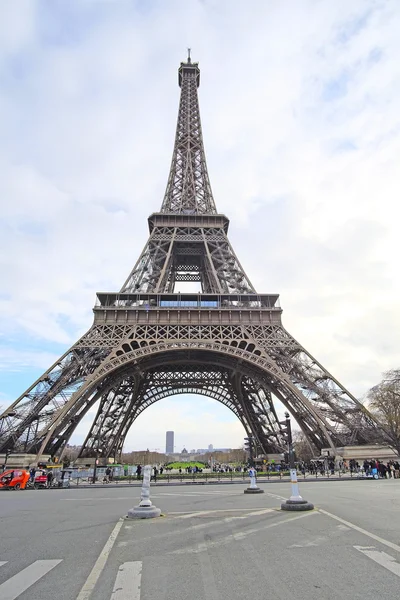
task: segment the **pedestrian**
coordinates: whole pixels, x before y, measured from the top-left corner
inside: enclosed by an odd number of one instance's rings
[[[53,473],[50,469],[47,473],[47,488],[50,488],[52,484],[53,477]]]
[[[153,469],[154,482],[156,482],[156,478],[157,478],[158,471],[156,466],[154,466]]]
[[[30,470],[30,481],[34,482],[36,470],[35,466],[34,468],[33,466]]]
[[[110,479],[112,471],[110,467],[107,467],[105,474],[104,481],[106,484],[110,482]]]
[[[141,475],[142,469],[141,465],[139,464],[138,464],[136,469],[137,479],[139,480]]]

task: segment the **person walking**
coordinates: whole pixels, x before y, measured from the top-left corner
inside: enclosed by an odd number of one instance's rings
[[[106,484],[110,482],[110,477],[112,472],[110,467],[107,467],[105,474],[105,482]]]
[[[52,484],[53,477],[53,473],[50,469],[47,473],[47,488],[50,488]]]
[[[142,468],[140,464],[138,464],[136,469],[137,479],[139,480],[141,476]]]

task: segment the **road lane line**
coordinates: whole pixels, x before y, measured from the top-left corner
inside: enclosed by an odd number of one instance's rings
[[[393,573],[399,577],[400,577],[400,564],[390,555],[386,553],[381,551],[377,551],[374,547],[370,547],[354,546],[355,549]]]
[[[245,519],[249,517],[255,516],[272,512],[275,512],[275,509],[271,508],[265,508],[254,511],[251,511],[251,509],[227,510],[218,510],[200,511],[195,513],[191,513],[179,516],[174,517],[174,520],[181,519],[187,519],[191,518],[215,515],[217,517],[220,512],[224,513],[227,512],[246,512],[247,514],[240,516],[235,516],[227,517],[219,521],[212,521],[205,525],[201,525],[201,527],[212,525],[214,525],[219,522],[228,522],[232,520],[241,519]]]
[[[62,558],[58,560],[39,560],[33,563],[0,585],[0,596],[1,600],[14,600],[61,562],[62,562]]]
[[[371,538],[380,543],[389,547],[398,552],[400,552],[400,546],[394,543],[384,539],[356,525],[337,516],[322,509],[317,509],[320,513],[324,514],[361,533]]]
[[[111,501],[118,500],[128,501],[130,496],[127,495],[126,497],[98,497],[96,498],[92,497],[62,498],[58,500],[61,501],[65,501],[69,502],[70,501],[89,501],[93,502],[93,500],[113,500]]]
[[[7,564],[8,561],[0,561],[0,567],[6,564]]]
[[[172,511],[167,513],[167,515],[174,515],[174,519],[183,518],[188,518],[192,516],[197,516],[205,514],[218,513],[223,512],[221,513],[236,512],[248,512],[253,510],[255,511],[276,510],[272,508],[267,509],[264,507],[259,507],[261,508],[255,507],[251,508],[247,507],[248,508],[226,509],[214,509],[206,511],[184,511],[174,512]]]
[[[286,498],[282,496],[275,494],[266,492],[268,493],[266,494],[270,497],[272,497],[276,499],[283,500],[287,500],[287,496]]]
[[[184,554],[196,554],[201,552],[208,551],[213,548],[227,545],[233,541],[240,541],[253,534],[254,533],[259,533],[267,529],[273,528],[297,520],[319,514],[317,511],[310,511],[308,512],[304,512],[298,516],[281,519],[278,521],[267,525],[246,530],[231,534],[225,537],[205,542],[200,543],[193,547],[189,548],[187,547],[169,552],[173,555]],[[202,526],[196,526],[190,529],[198,529]]]
[[[110,600],[140,600],[141,575],[142,565],[142,561],[136,561],[134,562],[127,562],[122,564],[119,568],[114,585],[113,591]]]
[[[109,555],[113,546],[124,521],[124,519],[120,518],[113,530],[89,575],[76,600],[88,600],[90,597],[106,563]]]
[[[275,512],[275,509],[271,508],[265,508],[263,509],[262,509],[254,511],[250,511],[247,516],[255,516],[265,514],[271,512]]]
[[[203,534],[198,536],[199,541],[198,544],[199,548],[204,546],[205,551],[200,552],[196,562],[198,562],[200,567],[200,572],[203,585],[204,597],[207,600],[221,600],[221,597],[217,589],[217,585],[215,579],[215,571],[214,562],[207,551],[207,544]]]

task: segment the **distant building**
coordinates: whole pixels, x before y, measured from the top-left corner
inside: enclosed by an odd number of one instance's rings
[[[213,444],[210,444],[208,447],[208,451],[211,452],[212,452],[214,448],[213,449]]]
[[[173,454],[174,452],[174,431],[167,431],[166,434],[166,454]]]

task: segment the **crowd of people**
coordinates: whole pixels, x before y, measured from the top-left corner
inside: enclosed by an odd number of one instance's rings
[[[388,478],[400,479],[400,464],[398,460],[392,460],[385,463],[378,460],[364,460],[361,466],[356,460],[351,460],[349,466],[350,472],[360,474],[364,473],[365,475],[369,475],[375,473],[382,478]]]
[[[394,460],[386,462],[375,460],[364,460],[361,464],[354,459],[336,461],[331,456],[319,459],[314,459],[310,461],[300,461],[296,462],[296,467],[300,473],[304,474],[319,475],[324,476],[328,474],[334,475],[337,471],[348,472],[362,476],[368,476],[377,473],[379,477],[390,478],[400,478],[400,466],[399,461]],[[248,471],[248,465],[234,465],[213,463],[213,465],[205,465],[204,469],[210,470],[214,473],[242,473]],[[289,470],[289,466],[285,461],[254,465],[257,473],[262,473],[283,472]],[[189,465],[190,466],[177,468],[178,473],[195,474],[203,472],[203,469],[197,466]],[[166,466],[153,466],[151,480],[156,481],[158,475],[172,470]],[[137,464],[136,471],[136,475],[137,479],[141,479],[143,467]]]

